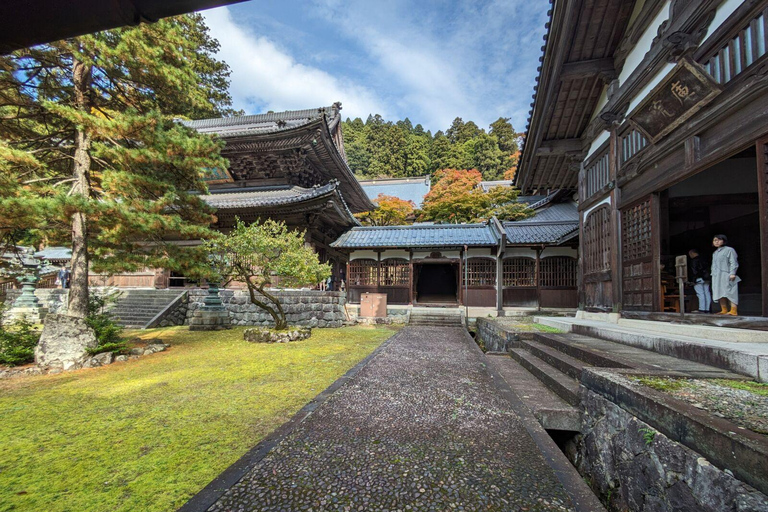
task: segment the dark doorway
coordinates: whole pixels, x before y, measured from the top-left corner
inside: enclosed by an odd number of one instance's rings
[[[449,263],[422,263],[420,264],[414,264],[416,301],[420,303],[449,303],[454,304],[458,302],[457,292],[458,288],[457,265]]]
[[[739,286],[739,314],[743,316],[759,316],[762,312],[762,289],[760,231],[758,189],[756,167],[756,153],[753,147],[707,169],[667,189],[660,195],[661,225],[662,302],[664,297],[665,287],[674,282],[674,256],[687,254],[688,249],[695,248],[710,262],[713,251],[712,239],[715,234],[725,234],[738,255],[739,263],[738,275],[743,279]],[[686,310],[697,309],[695,300],[691,300],[686,306]],[[686,290],[686,297],[695,296],[692,290]],[[712,311],[720,309],[712,305]]]

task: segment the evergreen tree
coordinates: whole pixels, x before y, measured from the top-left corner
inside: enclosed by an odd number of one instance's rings
[[[213,57],[218,43],[211,39],[200,15],[192,14],[70,39],[26,49],[0,59],[0,218],[9,219],[2,229],[31,228],[40,241],[59,244],[68,240],[72,247],[72,271],[68,313],[81,318],[87,315],[89,266],[98,271],[134,270],[143,266],[165,267],[192,272],[203,260],[164,240],[210,238],[216,235],[208,227],[213,220],[212,212],[195,193],[206,191],[201,179],[203,170],[227,165],[220,155],[220,144],[173,121],[177,117],[215,116],[229,113],[228,67]]]

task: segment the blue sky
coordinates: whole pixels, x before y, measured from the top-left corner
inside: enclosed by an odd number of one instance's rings
[[[327,0],[266,2],[255,0],[203,12],[212,34],[222,44],[219,57],[231,65],[231,91],[235,107],[250,113],[309,108],[343,102],[343,116],[365,118],[371,113],[378,113],[390,120],[408,118],[432,131],[445,130],[457,115],[485,127],[499,117],[509,117],[517,130],[523,130],[530,104],[549,2],[545,0],[452,1],[412,0],[355,1]]]

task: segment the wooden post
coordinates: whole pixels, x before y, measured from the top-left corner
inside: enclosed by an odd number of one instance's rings
[[[350,303],[350,288],[351,290],[349,278],[350,276],[350,260],[348,259],[346,263],[346,281],[345,285],[346,299],[347,303]],[[351,258],[351,253],[350,256]]]
[[[619,153],[618,149],[619,141],[615,126],[611,127],[610,146],[609,169],[609,181],[615,185],[610,193],[611,207],[610,227],[611,233],[611,293],[612,297],[611,304],[612,310],[616,312],[620,312],[623,300],[623,270],[621,256],[621,230],[620,211],[618,207],[620,199],[620,191],[617,185],[618,181]]]
[[[540,271],[540,259],[541,249],[537,247],[536,252],[536,265],[535,269],[536,281],[537,306],[537,308],[540,312],[541,308],[541,288],[540,284],[541,280]]]
[[[757,164],[759,200],[761,264],[762,278],[762,316],[768,316],[768,137],[757,141],[756,156],[757,154]]]
[[[660,311],[662,307],[662,301],[661,296],[662,292],[661,285],[661,269],[660,230],[660,202],[658,192],[650,195],[651,203],[651,231],[653,282],[653,302],[652,311]]]

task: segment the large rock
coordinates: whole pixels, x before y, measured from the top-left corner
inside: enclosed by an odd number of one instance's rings
[[[81,367],[86,360],[90,358],[87,349],[96,347],[98,343],[93,330],[87,326],[83,319],[60,314],[50,314],[45,319],[44,327],[38,344],[35,350],[35,361],[37,365],[69,370]]]

